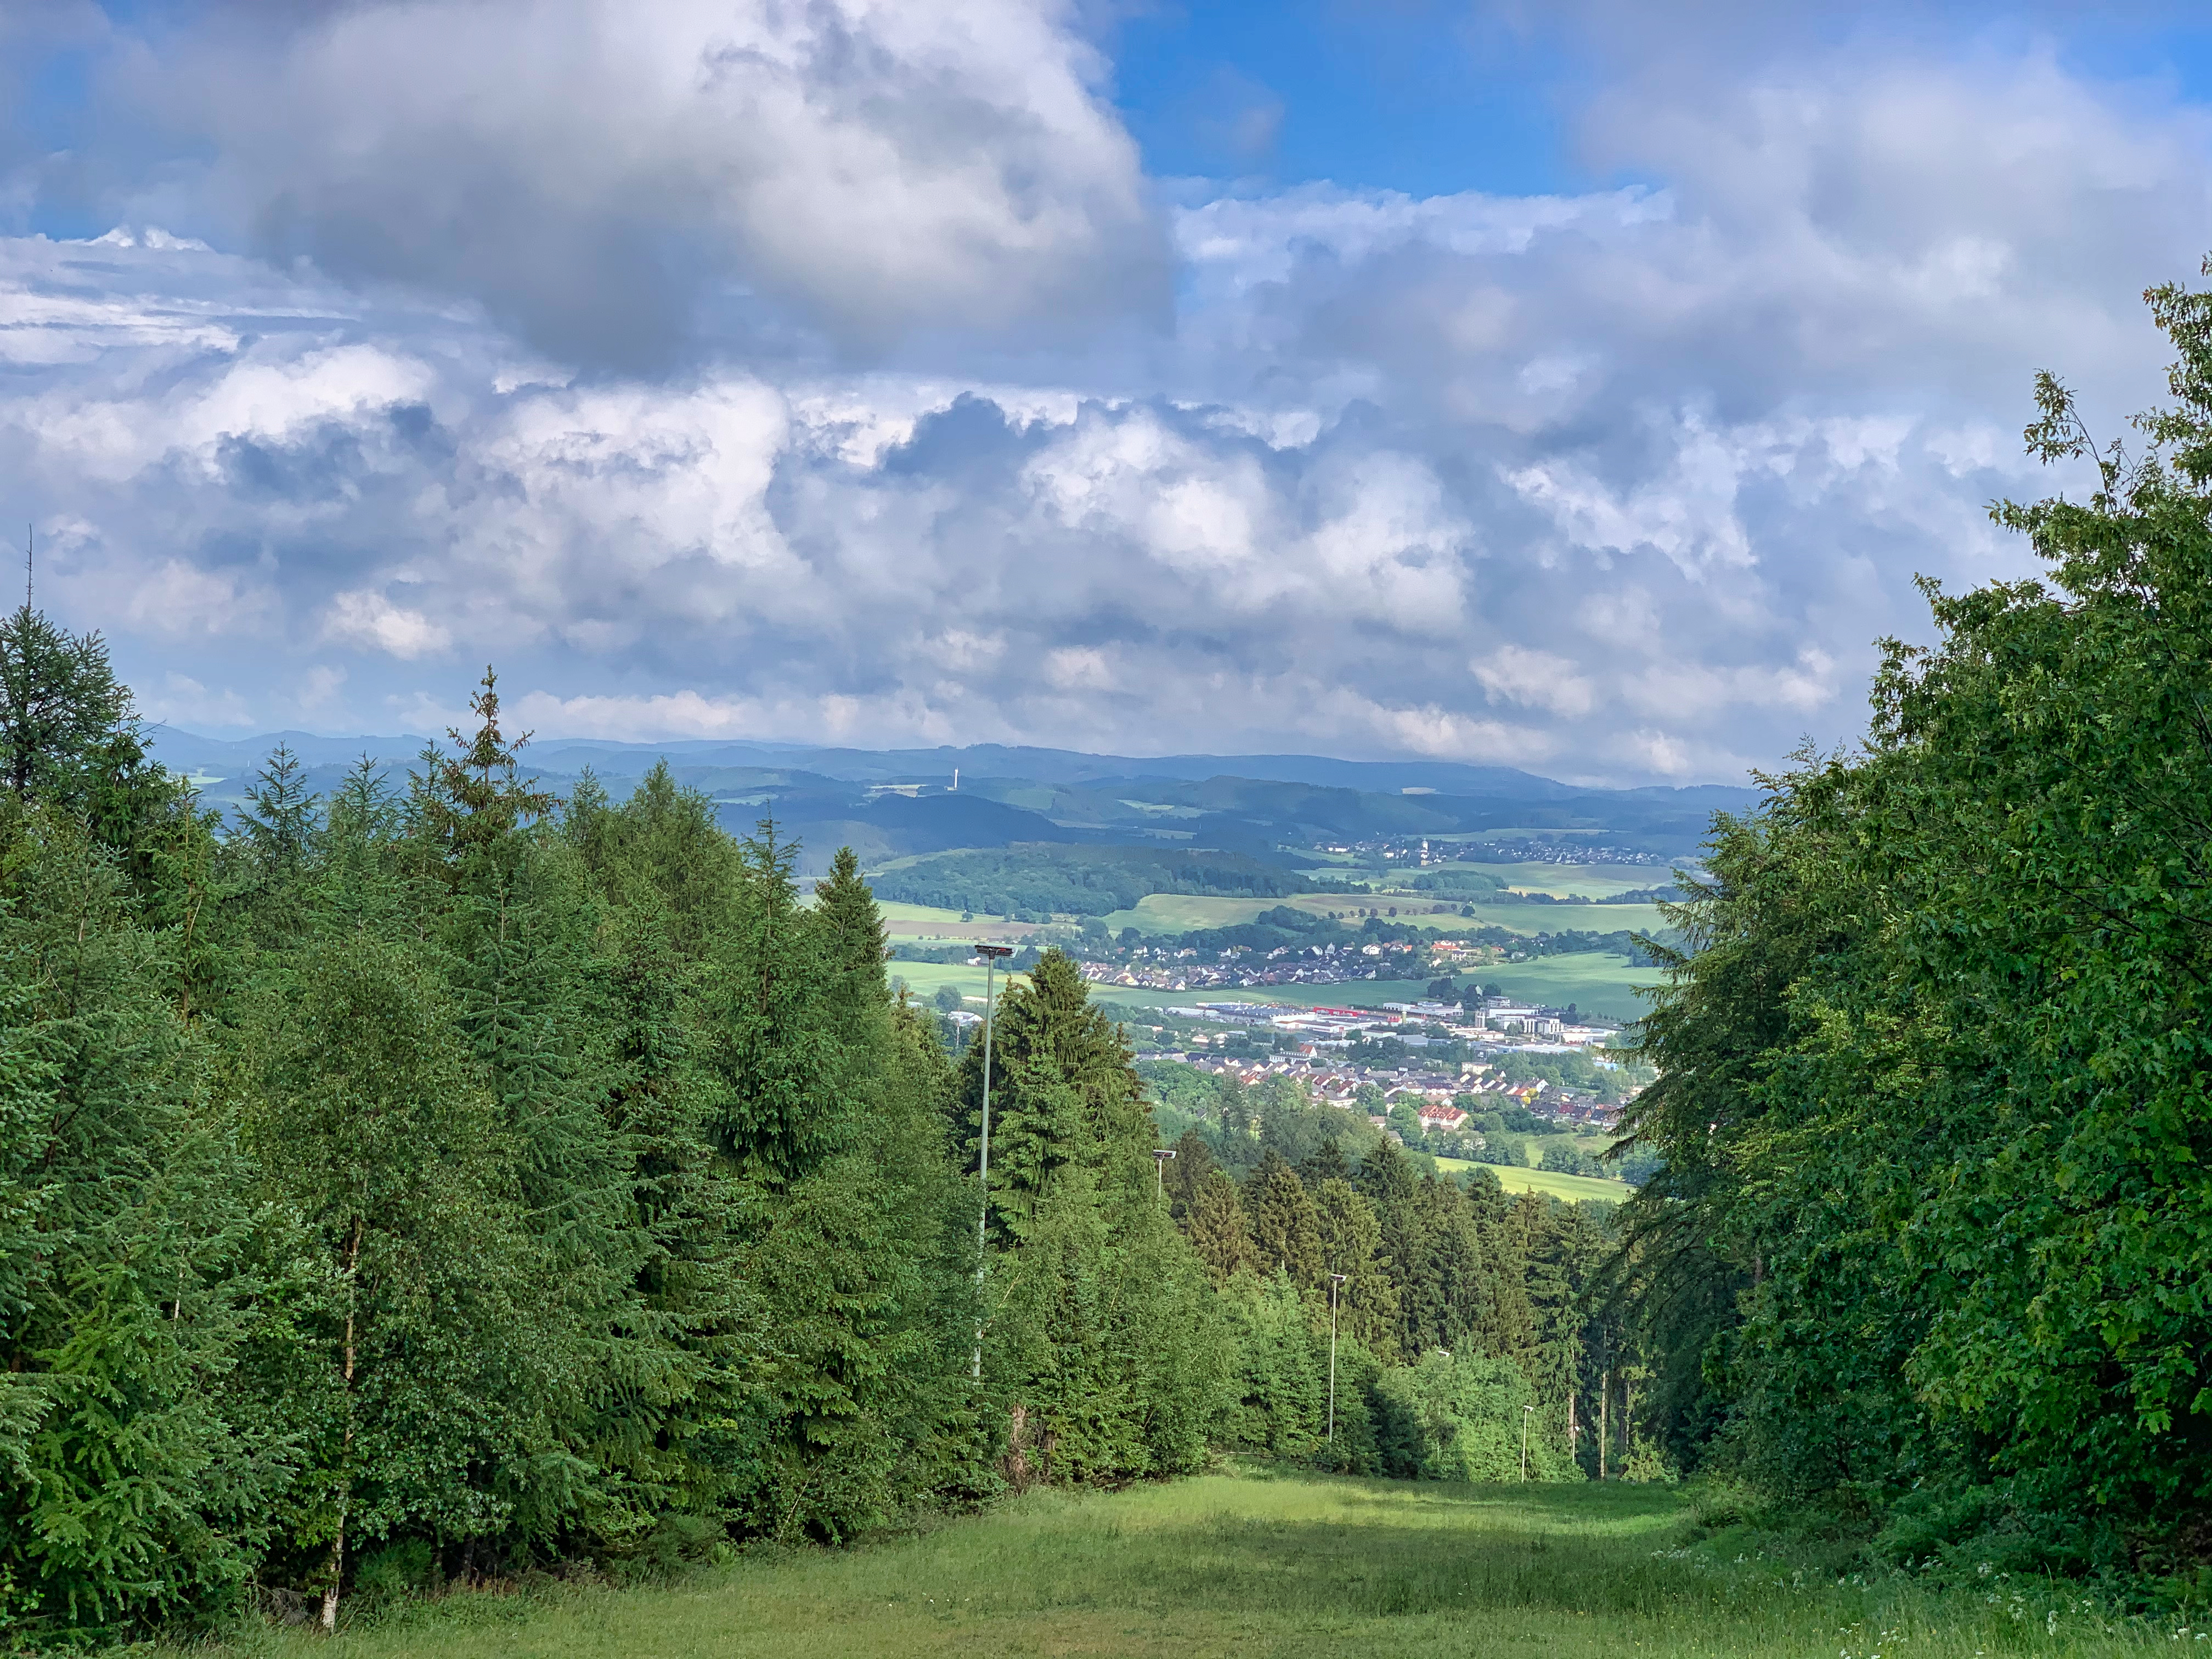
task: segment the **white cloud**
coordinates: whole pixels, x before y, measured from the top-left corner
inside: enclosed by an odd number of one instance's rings
[[[774,316],[820,329],[843,343],[873,349],[912,334],[1024,328],[1047,337],[1085,319],[1165,311],[1168,262],[1132,143],[1097,90],[1105,70],[1053,0],[832,0],[797,7],[765,0],[367,0],[286,15],[257,9],[234,24],[136,41],[113,95],[159,111],[214,156],[192,192],[200,219],[350,278],[406,280],[479,302],[565,356],[634,366],[669,362],[726,311],[742,332]],[[149,197],[174,200],[176,167]]]
[[[557,40],[597,40],[612,13],[577,0],[485,0],[436,70],[391,91],[453,0],[331,10],[258,46],[206,48],[217,83],[254,52],[279,54],[332,101],[295,163],[276,147],[301,118],[289,106],[210,128],[240,213],[290,191],[316,235],[394,224],[396,180],[428,179],[422,225],[445,231],[466,190],[510,180],[528,236],[496,216],[435,247],[353,250],[351,272],[402,268],[431,298],[131,236],[98,246],[0,241],[0,495],[25,501],[52,537],[41,586],[75,623],[105,625],[143,684],[190,678],[207,706],[330,725],[443,724],[476,662],[495,659],[525,722],[552,733],[1057,743],[1109,749],[1421,753],[1524,765],[1581,779],[1717,778],[1857,727],[1874,638],[1923,628],[1914,574],[1975,581],[2031,563],[1983,514],[1989,497],[2045,489],[2017,453],[2030,372],[2079,373],[2100,410],[2154,398],[2161,349],[2135,299],[2145,281],[2181,273],[2212,193],[2200,113],[2115,97],[2033,58],[1950,64],[1811,58],[1729,86],[1621,82],[1592,117],[1601,154],[1665,188],[1516,201],[1314,187],[1198,204],[1174,217],[1186,265],[1172,340],[1095,331],[1036,345],[1025,307],[1092,319],[1157,233],[1084,52],[1050,9],[665,8],[597,64],[532,46],[486,96],[477,21],[535,18]],[[865,352],[886,331],[1011,320],[997,343],[854,367],[786,332],[661,377],[576,370],[449,296],[471,294],[559,337],[557,291],[529,288],[540,264],[597,283],[592,236],[650,252],[675,203],[714,245],[676,301],[617,269],[605,294],[688,331],[720,273]],[[547,130],[550,91],[611,85],[652,94],[586,132]],[[701,91],[672,67],[702,64],[719,16],[759,52]],[[738,106],[789,118],[719,154]],[[875,49],[840,80],[825,53],[835,31]],[[1035,137],[1035,214],[1006,195]],[[953,112],[972,154],[912,127]],[[359,48],[360,92],[331,80],[340,44]],[[159,204],[128,220],[203,228]],[[791,192],[812,188],[822,212],[784,214]]]
[[[368,590],[356,590],[334,595],[325,617],[324,637],[337,642],[368,646],[407,661],[445,650],[452,642],[449,630],[419,611],[397,606],[383,595]]]

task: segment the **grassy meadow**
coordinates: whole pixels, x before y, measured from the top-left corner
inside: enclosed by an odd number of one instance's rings
[[[1030,1656],[1116,1656],[1122,1659],[1289,1659],[1358,1654],[1396,1659],[1598,1659],[1632,1654],[1730,1659],[1869,1658],[1894,1650],[1912,1659],[1954,1659],[2030,1652],[2054,1659],[2174,1646],[2172,1626],[2108,1620],[2077,1595],[1994,1579],[1995,1590],[1942,1593],[1902,1577],[1850,1575],[1836,1552],[1771,1555],[1719,1505],[1665,1487],[1609,1485],[1483,1487],[1421,1485],[1249,1470],[1100,1494],[1036,1491],[975,1515],[852,1550],[765,1549],[657,1587],[551,1586],[531,1594],[471,1594],[362,1614],[333,1641],[303,1631],[258,1632],[238,1639],[254,1653],[339,1659],[996,1659]]]
[[[1613,1180],[1558,1173],[1522,1167],[1480,1164],[1468,1160],[1439,1157],[1435,1161],[1439,1170],[1449,1174],[1461,1174],[1473,1169],[1489,1168],[1506,1192],[1512,1194],[1535,1191],[1572,1202],[1593,1199],[1613,1202],[1624,1201],[1633,1191],[1626,1183]]]

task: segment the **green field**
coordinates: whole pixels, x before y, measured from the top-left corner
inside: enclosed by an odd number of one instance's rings
[[[1486,1165],[1467,1160],[1438,1157],[1435,1161],[1439,1170],[1454,1175],[1484,1167],[1491,1170],[1508,1193],[1534,1191],[1574,1202],[1594,1199],[1619,1203],[1630,1196],[1633,1189],[1622,1182],[1509,1166]]]
[[[1596,864],[1569,865],[1542,863],[1468,863],[1462,866],[1495,876],[1512,890],[1549,894],[1556,897],[1602,898],[1621,892],[1668,885],[1672,879],[1671,866]]]
[[[1486,983],[1496,983],[1505,994],[1559,1006],[1573,1003],[1584,1012],[1626,1021],[1639,1018],[1644,1009],[1633,988],[1657,982],[1657,970],[1631,967],[1625,957],[1601,951],[1543,957],[1526,963],[1488,964],[1469,971]],[[1416,1000],[1425,994],[1426,981],[1376,980],[1320,985],[1244,988],[1206,988],[1181,992],[1098,984],[1091,988],[1095,1001],[1123,1017],[1138,1009],[1218,1001],[1248,1001],[1304,1007],[1319,1005],[1378,1006],[1384,1002]],[[985,978],[981,968],[894,960],[887,970],[927,1001],[942,984],[952,983],[980,1003]]]
[[[958,989],[963,996],[972,999],[971,1012],[981,1012],[986,982],[986,971],[981,967],[971,968],[963,963],[948,964],[895,961],[886,964],[889,976],[895,985],[902,980],[917,998],[926,1003],[932,1001],[939,988],[949,984]],[[1002,993],[1011,979],[1025,981],[1025,976],[1000,972],[994,976],[998,989]]]
[[[328,1639],[300,1629],[250,1638],[253,1653],[350,1659],[1039,1659],[1045,1655],[1153,1659],[1611,1659],[1631,1654],[1727,1659],[1806,1659],[1807,1655],[1950,1659],[2032,1653],[2053,1658],[2176,1648],[2168,1626],[2112,1623],[2087,1597],[2002,1579],[2004,1595],[1935,1591],[1898,1574],[1853,1574],[1838,1549],[1795,1559],[1773,1553],[1739,1524],[1716,1531],[1695,1526],[1693,1501],[1672,1488],[1616,1483],[1480,1487],[1255,1473],[1208,1476],[1102,1494],[1040,1491],[902,1536],[849,1550],[766,1549],[659,1586],[548,1585],[530,1594],[464,1594],[387,1613]]]
[[[1339,916],[1349,926],[1358,926],[1358,910],[1367,907],[1397,913],[1384,919],[1414,924],[1447,937],[1470,925],[1494,926],[1527,935],[1574,929],[1603,933],[1620,930],[1650,932],[1666,925],[1656,905],[1551,906],[1498,902],[1474,902],[1472,918],[1461,915],[1462,904],[1418,896],[1380,896],[1373,900],[1326,894],[1301,895],[1287,899],[1243,899],[1155,894],[1102,919],[1110,932],[1133,926],[1146,934],[1178,933],[1194,929],[1225,927],[1248,922],[1279,904],[1322,916]]]
[[[1044,924],[1007,921],[1000,917],[979,913],[973,921],[963,921],[958,911],[915,904],[879,901],[877,905],[893,939],[926,939],[951,940],[980,939],[1018,939],[1044,930]]]
[[[1571,930],[1604,933],[1622,931],[1650,933],[1667,925],[1656,904],[1541,905],[1477,902],[1472,905],[1474,922],[1529,935]]]

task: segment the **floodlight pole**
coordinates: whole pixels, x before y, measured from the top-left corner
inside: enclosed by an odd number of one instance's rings
[[[982,1332],[981,1293],[988,1255],[988,1194],[989,1133],[988,1102],[991,1076],[994,974],[998,961],[1012,954],[1012,947],[984,944],[977,945],[977,954],[987,969],[987,983],[984,1049],[981,1073],[981,1121],[979,1171],[978,1261],[976,1273],[979,1307],[972,1370],[973,1378],[980,1382]]]
[[[1340,1286],[1346,1281],[1348,1275],[1331,1273],[1330,1305],[1331,1309],[1331,1343],[1327,1439],[1333,1446],[1334,1404],[1336,1392],[1338,1309]]]
[[[1156,1194],[1164,1196],[1164,1174],[1165,1163],[1175,1159],[1177,1155],[1176,1149],[1155,1149],[1152,1154],[1156,1161]]]
[[[1521,1460],[1521,1480],[1525,1482],[1528,1478],[1528,1428],[1529,1419],[1534,1408],[1533,1405],[1524,1403],[1522,1430]]]

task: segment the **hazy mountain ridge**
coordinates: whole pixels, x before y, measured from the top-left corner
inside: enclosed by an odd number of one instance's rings
[[[809,868],[848,843],[872,867],[901,857],[1025,842],[1091,843],[1218,849],[1291,865],[1312,861],[1294,848],[1504,831],[1599,840],[1619,849],[1671,857],[1693,852],[1716,810],[1743,809],[1757,798],[1753,789],[1718,785],[1596,790],[1504,768],[1423,761],[1354,761],[1299,755],[1128,757],[1000,745],[878,750],[736,740],[638,743],[550,738],[524,751],[542,781],[565,793],[588,770],[618,796],[665,758],[677,781],[715,799],[726,826],[742,831],[768,816],[805,845]],[[216,807],[240,806],[254,771],[281,742],[306,762],[308,787],[326,795],[364,755],[395,775],[415,763],[428,739],[416,735],[328,737],[294,732],[228,740],[160,726],[149,732],[155,758],[201,779],[204,799]]]

